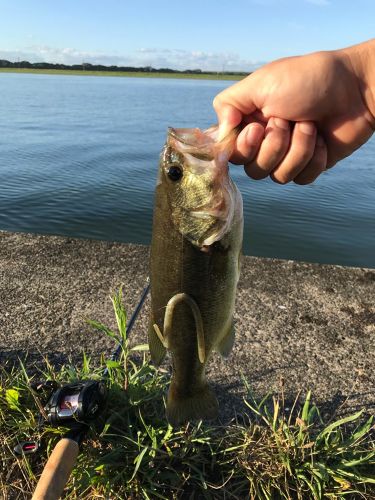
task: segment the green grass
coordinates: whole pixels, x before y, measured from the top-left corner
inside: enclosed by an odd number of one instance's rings
[[[148,361],[147,345],[137,346],[131,349],[126,338],[126,318],[120,291],[112,300],[119,330],[114,331],[95,321],[90,321],[91,326],[112,338],[124,338],[124,347],[120,361],[101,360],[109,369],[109,403],[101,424],[90,431],[65,492],[67,499],[117,498],[146,498],[269,499],[318,499],[375,498],[375,456],[373,419],[364,417],[363,412],[328,423],[323,422],[309,392],[300,405],[298,397],[290,410],[285,407],[283,393],[267,396],[261,401],[255,399],[246,383],[248,415],[242,420],[223,427],[200,422],[173,429],[166,422],[164,416],[164,399],[170,375],[164,370],[157,370]],[[0,370],[0,491],[4,500],[30,498],[46,459],[64,430],[46,426],[37,432],[38,397],[30,388],[30,379],[21,363],[19,368]],[[64,366],[58,373],[46,360],[44,368],[34,375],[34,379],[52,379],[61,382],[100,377],[101,372],[85,354],[81,364]],[[38,434],[44,446],[40,454],[17,458],[12,451],[16,442]]]
[[[199,73],[184,73],[150,72],[132,72],[110,71],[71,70],[46,69],[20,68],[0,68],[0,73],[27,73],[42,74],[65,75],[96,76],[128,77],[149,78],[164,78],[187,79],[231,80],[240,80],[244,78],[244,76],[233,74],[225,74],[219,73],[215,74]]]

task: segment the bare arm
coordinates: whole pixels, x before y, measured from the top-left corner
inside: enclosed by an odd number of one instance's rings
[[[281,59],[266,65],[216,96],[214,104],[223,133],[240,124],[242,129],[237,141],[237,147],[231,159],[234,163],[243,164],[248,175],[253,178],[260,179],[270,175],[273,180],[283,184],[292,180],[300,184],[311,183],[323,171],[351,153],[367,141],[375,130],[375,39],[352,47],[335,51],[319,52],[303,56]]]

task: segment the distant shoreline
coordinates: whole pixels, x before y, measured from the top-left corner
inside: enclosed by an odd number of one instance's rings
[[[243,75],[223,73],[180,73],[158,72],[154,71],[150,72],[100,71],[90,70],[41,69],[27,68],[0,68],[0,73],[42,74],[59,75],[86,76],[103,76],[121,77],[156,78],[181,79],[219,80],[240,80],[244,78]]]

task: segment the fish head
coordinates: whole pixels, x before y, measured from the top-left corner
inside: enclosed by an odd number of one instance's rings
[[[237,134],[235,130],[221,141],[217,141],[218,127],[212,127],[204,132],[198,128],[182,129],[169,128],[167,141],[161,155],[159,174],[159,180],[164,186],[173,223],[179,232],[195,246],[203,250],[222,238],[231,227],[236,205],[236,197],[237,189],[229,176],[228,160],[232,152]]]

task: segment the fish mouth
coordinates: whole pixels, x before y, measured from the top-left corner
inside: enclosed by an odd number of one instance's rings
[[[168,127],[168,135],[176,140],[181,143],[188,146],[194,147],[198,147],[202,145],[209,144],[214,144],[215,140],[210,136],[203,131],[198,128],[193,129],[189,128],[184,129],[184,128],[177,129],[172,127]],[[206,139],[202,141],[203,138]],[[201,138],[201,141],[198,139]],[[187,138],[191,138],[190,140]]]
[[[168,135],[167,143],[175,147],[182,153],[189,153],[193,156],[201,160],[207,161],[211,161],[218,158],[221,164],[227,162],[233,151],[236,137],[238,136],[239,130],[238,126],[223,137],[219,137],[219,126],[215,125],[205,130],[197,128],[178,128],[168,127]]]
[[[186,145],[193,146],[195,145],[188,141],[178,134],[176,129],[172,127],[168,127],[168,136],[172,137],[173,138],[179,142]]]
[[[215,156],[215,150],[216,144],[213,138],[206,134],[198,128],[190,129],[177,129],[170,127],[168,129],[168,142],[179,151],[184,154],[189,154],[200,160],[207,161],[212,161]]]
[[[233,129],[222,137],[219,134],[219,125],[215,124],[207,129],[203,130],[199,128],[180,128],[168,127],[168,136],[169,136],[183,144],[188,146],[197,147],[204,145],[224,144],[229,140],[233,139],[233,137],[238,135],[240,131],[239,126]]]

